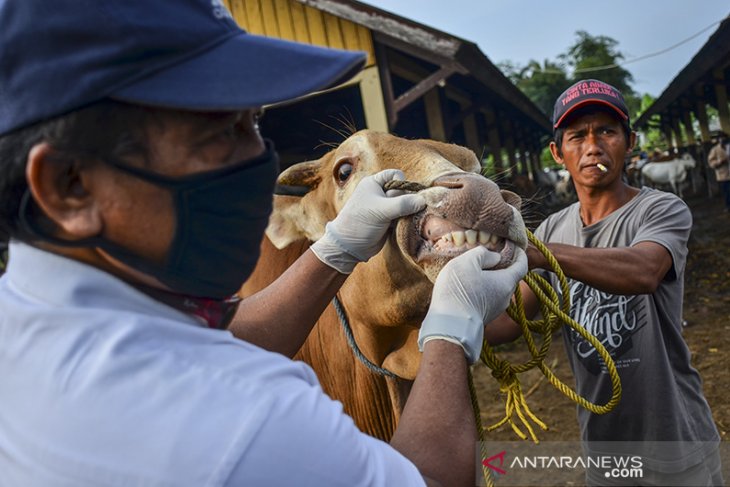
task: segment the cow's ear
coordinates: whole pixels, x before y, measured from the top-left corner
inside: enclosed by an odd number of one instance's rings
[[[311,190],[315,189],[321,181],[321,177],[319,171],[321,164],[320,160],[310,161],[301,162],[291,166],[280,174],[277,180],[277,184],[283,186],[307,187]]]
[[[299,219],[304,217],[301,205],[301,197],[287,196],[277,196],[274,197],[274,208],[269,220],[269,223],[266,229],[266,234],[272,243],[280,250],[284,248],[294,241],[304,238],[306,236],[303,230],[298,223]]]
[[[281,187],[292,187],[302,189],[303,196],[278,195],[274,197],[274,207],[265,233],[277,248],[282,249],[297,240],[304,238],[315,241],[323,232],[326,221],[322,222],[317,217],[315,212],[305,210],[307,203],[311,204],[311,193],[321,182],[319,171],[321,164],[321,160],[298,163],[283,171],[277,180],[277,185]]]
[[[500,190],[501,194],[504,201],[508,204],[514,207],[518,210],[520,210],[522,201],[521,197],[515,193],[511,191],[505,190]]]

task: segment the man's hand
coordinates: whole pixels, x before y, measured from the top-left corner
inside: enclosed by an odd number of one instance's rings
[[[322,262],[344,274],[350,274],[357,263],[367,261],[381,250],[386,239],[386,233],[393,220],[422,210],[426,205],[425,199],[417,194],[387,196],[382,188],[385,183],[394,179],[403,180],[404,176],[400,170],[388,169],[362,179],[337,217],[326,225],[325,235],[311,246],[311,249]]]
[[[528,264],[526,255],[522,249],[516,248],[513,263],[507,268],[496,270],[489,270],[500,261],[500,255],[483,247],[478,247],[469,251],[447,263],[437,277],[430,306],[419,333],[419,349],[423,349],[423,344],[432,339],[443,339],[461,345],[465,352],[468,361],[472,364],[478,359],[481,351],[485,324],[493,320],[506,309],[517,284],[527,272]]]
[[[528,259],[528,265],[530,270],[537,268],[551,270],[551,268],[546,258],[539,249],[530,243],[528,246],[526,251]]]

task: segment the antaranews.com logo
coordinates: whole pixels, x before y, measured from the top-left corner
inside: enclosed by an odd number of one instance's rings
[[[641,456],[633,454],[588,454],[583,451],[579,442],[557,442],[549,444],[531,445],[524,444],[514,446],[488,443],[484,444],[489,455],[480,457],[482,465],[488,469],[497,486],[524,485],[547,486],[572,484],[584,485],[587,470],[591,472],[591,477],[601,476],[613,480],[643,479],[645,465]],[[480,485],[484,485],[484,480],[480,478]]]
[[[562,469],[598,469],[605,470],[604,477],[609,478],[643,478],[643,462],[640,456],[615,456],[611,455],[589,456],[515,456],[506,468],[505,461],[508,452],[504,450],[486,459],[482,463],[497,475],[507,475],[507,468],[511,470],[520,469],[549,469],[553,468]]]

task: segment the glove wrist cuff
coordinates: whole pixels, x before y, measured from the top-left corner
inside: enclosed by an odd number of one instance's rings
[[[359,260],[351,255],[326,233],[325,235],[309,247],[321,262],[343,274],[351,274]]]
[[[419,350],[423,351],[424,344],[431,339],[439,338],[460,344],[464,350],[467,360],[471,366],[478,360],[481,353],[484,330],[484,326],[482,322],[472,317],[468,317],[440,314],[435,314],[429,313],[423,323],[419,332],[418,342]]]

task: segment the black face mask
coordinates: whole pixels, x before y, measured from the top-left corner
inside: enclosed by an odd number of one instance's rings
[[[168,189],[172,193],[176,216],[176,230],[165,263],[159,264],[133,253],[121,246],[100,237],[96,237],[75,241],[67,241],[45,234],[26,217],[28,201],[21,203],[21,221],[26,230],[35,236],[52,243],[67,246],[94,246],[102,249],[117,260],[156,278],[176,293],[199,297],[223,299],[236,293],[253,270],[260,254],[260,243],[272,209],[273,192],[278,170],[278,157],[271,142],[266,140],[266,152],[253,159],[220,169],[178,178],[169,177],[113,161],[109,162],[113,167],[157,186]],[[23,200],[30,199],[28,191]]]

